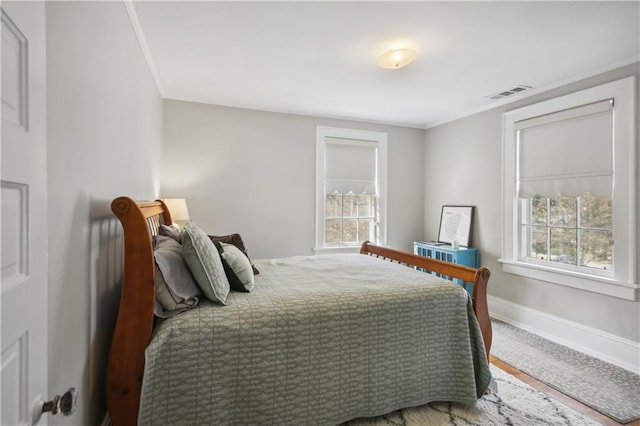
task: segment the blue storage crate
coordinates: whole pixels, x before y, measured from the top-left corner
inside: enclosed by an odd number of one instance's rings
[[[479,268],[479,252],[477,248],[468,248],[462,247],[455,249],[450,245],[436,245],[425,242],[414,242],[414,254],[431,258],[456,264],[463,265],[475,268]],[[452,280],[462,286],[470,295],[472,291],[472,286],[457,279]]]

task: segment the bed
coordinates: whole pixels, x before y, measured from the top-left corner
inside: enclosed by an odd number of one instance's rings
[[[433,401],[472,403],[484,393],[492,380],[487,361],[491,345],[491,325],[485,296],[490,270],[451,264],[364,242],[359,254],[308,256],[253,261],[260,271],[251,293],[230,291],[226,306],[203,301],[195,308],[163,321],[154,320],[155,293],[154,288],[155,266],[152,239],[161,224],[171,224],[171,215],[162,201],[138,203],[126,196],[113,200],[112,209],[123,225],[125,254],[122,294],[107,367],[106,390],[110,418],[114,426],[140,424],[221,424],[334,425],[359,417],[368,417]],[[464,287],[443,278],[458,280]]]

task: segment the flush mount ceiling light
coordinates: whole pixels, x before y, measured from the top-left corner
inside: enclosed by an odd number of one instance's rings
[[[387,51],[379,57],[377,62],[380,67],[387,69],[398,69],[403,67],[411,63],[416,57],[416,51],[411,49],[405,48],[400,49],[392,49]]]

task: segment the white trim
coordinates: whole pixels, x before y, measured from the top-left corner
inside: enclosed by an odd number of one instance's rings
[[[519,261],[514,261],[507,259],[499,259],[503,272],[524,276],[542,281],[553,283],[620,298],[635,301],[638,295],[640,288],[640,284],[621,282],[603,277],[549,267],[541,265]]]
[[[166,92],[161,81],[152,57],[143,31],[135,9],[134,0],[122,0],[129,16],[130,21],[144,55],[150,71],[155,81],[158,90],[162,98],[166,100]]]
[[[599,330],[536,310],[496,297],[488,296],[489,311],[492,317],[523,329],[546,339],[571,348],[638,374],[640,374],[640,342],[636,342]]]
[[[636,280],[636,204],[635,161],[636,157],[635,112],[635,97],[636,93],[635,76],[632,76],[506,112],[502,116],[503,131],[502,152],[502,205],[503,232],[502,237],[502,261],[503,271],[543,280],[557,284],[581,288],[630,300],[635,300],[638,287]],[[608,282],[593,276],[593,283],[585,283],[589,278],[590,274],[572,275],[556,273],[559,268],[534,268],[531,264],[519,261],[517,192],[518,188],[518,177],[517,172],[518,150],[515,130],[517,122],[555,112],[564,110],[610,98],[614,99],[613,131],[615,135],[613,145],[614,152],[613,165],[615,172],[612,198],[613,206],[613,256],[615,260],[613,279]],[[611,289],[600,291],[610,285]],[[579,284],[576,276],[583,282]],[[626,286],[620,287],[623,282]]]
[[[386,132],[381,132],[353,129],[322,126],[316,126],[316,195],[315,232],[315,246],[312,250],[318,254],[325,252],[336,252],[338,248],[328,247],[323,247],[324,237],[325,161],[325,152],[326,138],[333,138],[366,141],[377,142],[378,156],[377,174],[379,222],[377,227],[379,234],[375,243],[383,245],[387,242],[387,154],[388,150],[387,146],[388,136]],[[347,251],[351,251],[347,246]]]

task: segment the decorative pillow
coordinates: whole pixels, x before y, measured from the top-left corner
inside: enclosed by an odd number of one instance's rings
[[[182,249],[181,245],[171,238],[164,236],[157,236],[154,240],[154,255],[156,266],[155,282],[156,298],[156,315],[166,317],[168,311],[180,310],[175,314],[197,305],[199,296],[201,292],[182,256]]]
[[[177,228],[173,226],[161,224],[158,229],[158,232],[160,236],[165,236],[169,237],[173,239],[179,243],[183,242],[182,241],[181,231]]]
[[[231,289],[243,292],[250,292],[254,286],[254,274],[249,260],[238,248],[231,244],[213,242],[220,254],[225,273],[229,281]]]
[[[155,282],[155,315],[162,318],[169,318],[197,306],[199,301],[198,297],[194,296],[189,298],[183,298],[178,296],[173,293],[167,284],[160,270],[156,263]]]
[[[223,236],[208,236],[213,241],[222,243],[231,244],[238,248],[247,258],[251,262],[247,251],[243,243],[242,237],[237,233]],[[259,272],[252,262],[251,264],[254,275],[259,274]]]
[[[244,285],[240,281],[233,270],[222,256],[224,250],[219,242],[213,240],[213,243],[221,257],[221,260],[225,274],[229,282],[231,290],[243,292],[247,292],[244,287]]]
[[[182,233],[182,254],[194,277],[196,282],[206,297],[211,301],[220,303],[224,305],[230,289],[229,282],[225,274],[220,255],[213,243],[203,231],[191,222],[188,222]]]

